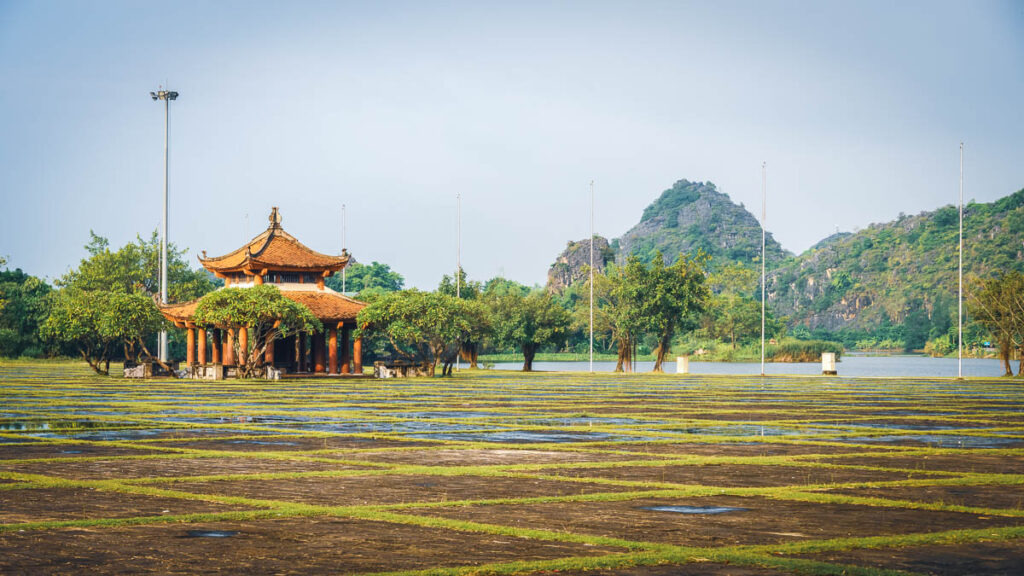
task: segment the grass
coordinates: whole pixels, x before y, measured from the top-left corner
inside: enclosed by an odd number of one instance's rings
[[[835,563],[814,556],[832,552],[941,545],[967,547],[985,541],[1012,543],[1024,538],[1024,527],[1005,524],[1024,517],[1024,511],[1008,497],[1024,487],[1024,424],[1019,411],[1024,395],[1018,384],[1004,380],[759,378],[652,375],[463,372],[450,379],[252,382],[130,381],[92,376],[80,364],[6,360],[0,367],[0,457],[0,496],[17,508],[29,490],[149,497],[232,506],[241,510],[118,517],[99,512],[60,521],[47,516],[69,506],[57,497],[48,508],[33,508],[37,519],[8,520],[0,505],[0,547],[5,535],[78,529],[101,531],[148,526],[277,521],[281,519],[340,518],[417,527],[449,538],[461,533],[608,548],[600,555],[459,565],[458,558],[439,558],[433,567],[377,574],[511,574],[558,571],[614,570],[689,563],[759,567],[792,574],[893,574],[891,569]],[[902,531],[869,530],[855,538],[829,534],[765,545],[753,541],[712,545],[695,536],[667,542],[657,531],[630,537],[564,521],[557,512],[540,527],[488,511],[515,509],[571,510],[586,503],[635,508],[642,502],[744,498],[756,503],[785,502],[814,509],[837,505],[869,516],[872,510],[920,514],[921,521]],[[327,481],[345,481],[346,490],[360,490],[364,501],[346,504],[305,502],[301,495],[318,493]],[[964,501],[879,496],[867,491],[886,489],[941,490],[964,490]],[[489,480],[513,481],[506,486],[559,486],[557,493],[488,493]],[[200,489],[227,485],[272,487],[254,497]],[[963,528],[929,528],[929,513],[964,518]],[[402,500],[386,499],[384,486],[407,486],[411,481],[441,488],[402,488]],[[717,526],[718,519],[679,518],[682,526]],[[820,482],[831,473],[853,475],[848,482]],[[0,560],[0,571],[19,572],[28,568]],[[467,491],[450,493],[443,487],[456,478]],[[273,491],[283,481],[299,494]],[[486,521],[455,517],[471,511]],[[935,463],[924,470],[907,462]],[[992,526],[969,528],[988,519]]]

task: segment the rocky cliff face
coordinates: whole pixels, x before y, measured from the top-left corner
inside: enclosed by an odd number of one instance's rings
[[[615,257],[606,237],[596,236],[592,239],[585,239],[574,242],[569,242],[568,246],[549,269],[547,286],[549,290],[560,293],[575,283],[585,281],[587,274],[586,270],[590,263],[590,251],[591,241],[594,245],[594,266],[595,272],[603,272],[607,263]]]
[[[618,259],[623,260],[632,253],[647,261],[651,261],[659,250],[667,262],[673,262],[680,253],[690,253],[700,249],[717,261],[734,261],[749,263],[760,258],[761,246],[761,230],[759,221],[742,206],[732,202],[728,195],[718,191],[713,183],[680,180],[662,194],[656,201],[646,208],[639,223],[623,235],[619,242]],[[769,258],[777,261],[790,256],[769,233],[766,242],[766,251]]]

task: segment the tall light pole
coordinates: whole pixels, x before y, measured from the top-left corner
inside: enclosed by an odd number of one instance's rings
[[[963,233],[963,141],[960,144],[960,172],[959,195],[959,236],[958,259],[958,275],[959,279],[958,288],[958,378],[962,378],[963,342],[963,328],[962,324],[963,314]]]
[[[765,252],[766,238],[766,232],[765,228],[766,220],[766,162],[762,162],[762,213],[761,217],[762,237],[761,257],[762,261],[762,276],[761,280],[762,294],[761,319],[761,376],[765,376],[765,333],[766,277],[766,256]]]
[[[154,101],[164,100],[165,106],[165,141],[164,156],[165,162],[162,233],[161,244],[161,261],[160,280],[161,304],[167,305],[167,248],[168,226],[168,196],[169,152],[169,103],[178,97],[178,92],[159,89],[157,92],[149,92]],[[160,331],[158,353],[160,361],[166,363],[168,359],[168,336],[166,330]]]
[[[590,294],[589,343],[589,367],[592,374],[594,370],[593,365],[594,360],[593,341],[594,331],[593,327],[594,321],[594,183],[592,179],[590,186],[591,205],[590,216],[590,267],[589,272]]]
[[[343,219],[342,234],[342,240],[343,248],[342,253],[345,254],[347,250],[347,218],[346,205],[342,203],[342,215]],[[346,294],[346,274],[347,262],[346,265],[342,270],[342,293]]]

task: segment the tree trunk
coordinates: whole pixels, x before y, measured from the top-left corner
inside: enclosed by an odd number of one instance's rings
[[[100,360],[98,359],[94,361],[87,353],[84,349],[79,349],[80,352],[83,358],[87,363],[97,374],[106,376],[109,375],[109,371],[105,373],[100,367]]]
[[[637,372],[637,338],[630,338],[633,342],[633,350],[630,356],[632,363],[630,366],[630,372]]]
[[[139,345],[144,355],[144,359],[152,360],[164,369],[170,375],[174,378],[177,378],[177,373],[172,370],[169,364],[160,361],[158,357],[154,357],[149,351],[145,344],[144,340],[139,340]]]
[[[522,371],[528,372],[532,370],[532,366],[533,362],[536,352],[536,346],[532,344],[525,344],[522,346],[522,350],[524,357],[524,363]]]
[[[653,372],[664,373],[663,366],[664,359],[670,348],[670,343],[669,338],[663,336],[659,343],[656,353],[656,358]]]
[[[999,342],[999,353],[1004,369],[1004,376],[1013,376],[1012,368],[1010,362],[1011,351],[1009,342],[1005,340]]]
[[[633,371],[633,367],[632,363],[634,344],[632,338],[626,336],[619,339],[617,347],[617,359],[616,372],[624,372],[628,373]]]
[[[459,352],[461,358],[469,363],[469,367],[473,369],[478,368],[478,344],[474,342],[469,342],[462,345]]]

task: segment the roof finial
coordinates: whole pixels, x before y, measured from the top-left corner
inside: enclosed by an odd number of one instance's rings
[[[281,221],[282,219],[279,213],[278,208],[276,206],[272,208],[269,218],[270,228],[280,228]]]

